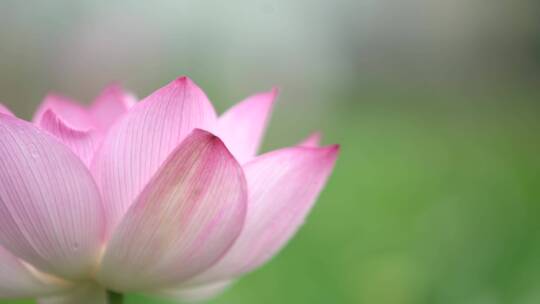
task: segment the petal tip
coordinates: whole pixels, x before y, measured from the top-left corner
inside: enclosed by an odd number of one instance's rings
[[[273,87],[272,88],[270,92],[271,95],[272,93],[273,98],[275,98],[279,95],[280,91],[281,91],[279,87],[275,86]]]
[[[339,144],[333,144],[335,145],[331,145],[329,148],[337,152],[339,152],[340,148],[341,150],[341,145]]]
[[[341,149],[341,145],[337,144],[334,144],[329,146],[325,149],[327,149],[327,153],[332,156],[337,156],[339,153]]]
[[[312,148],[320,147],[322,140],[322,132],[319,131],[311,133],[307,138],[306,138],[298,144],[299,146],[306,147],[314,147]]]
[[[57,122],[59,119],[55,112],[50,108],[46,108],[41,116],[38,117],[36,122],[38,125],[42,125],[44,122],[48,121],[52,121]]]
[[[197,128],[192,131],[192,135],[196,137],[198,137],[205,140],[211,148],[212,149],[216,151],[221,151],[226,154],[230,157],[234,159],[236,159],[235,157],[227,147],[223,141],[220,137],[208,131],[200,129]]]
[[[197,136],[198,137],[205,138],[206,140],[207,141],[213,145],[221,145],[225,146],[222,140],[216,135],[208,131],[201,129],[200,129],[197,128],[192,131],[192,134]]]
[[[187,76],[183,75],[177,78],[173,81],[175,84],[182,85],[189,85],[195,83]]]
[[[0,105],[0,114],[2,114],[10,116],[15,116],[8,108],[8,107],[4,105],[1,102]]]
[[[335,144],[327,146],[318,148],[313,148],[318,151],[320,159],[326,161],[330,163],[334,163],[338,156],[340,152],[341,146],[338,144]]]
[[[165,86],[161,89],[166,88],[168,88],[173,90],[184,89],[194,87],[198,87],[197,86],[194,81],[193,81],[187,76],[183,75],[178,77],[171,81]]]
[[[92,132],[91,128],[85,129],[79,128],[70,124],[70,123],[63,119],[51,108],[47,108],[43,114],[39,118],[37,122],[40,126],[46,126],[51,124],[55,125],[59,128],[64,131],[69,131],[78,134],[82,134]]]
[[[113,81],[109,83],[102,89],[102,93],[120,94],[124,92],[124,89],[122,85],[119,81]]]
[[[130,101],[125,99],[129,98],[130,93],[126,91],[124,87],[121,82],[117,81],[113,81],[104,86],[100,93],[93,102],[93,107],[94,107],[101,102],[108,101],[110,102],[111,97],[115,101],[120,101],[126,105],[131,107]]]
[[[61,100],[65,100],[66,98],[66,97],[57,92],[53,91],[50,91],[45,95],[44,100],[45,101]]]
[[[194,134],[200,136],[208,137],[208,139],[211,139],[218,138],[217,136],[205,130],[199,128],[195,128],[192,132]]]
[[[258,104],[264,107],[272,107],[275,102],[280,92],[280,91],[277,87],[273,87],[273,88],[267,91],[263,91],[250,96],[242,102],[240,102],[241,105],[244,101],[245,104],[246,100],[248,105],[250,103],[254,105]]]

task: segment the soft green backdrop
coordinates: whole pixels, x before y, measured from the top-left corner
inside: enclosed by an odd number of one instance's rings
[[[97,1],[87,2],[57,1],[39,2],[3,1],[0,6],[0,99],[23,118],[28,118],[46,92],[54,89],[88,102],[104,84],[117,79],[142,97],[181,74],[188,74],[206,90],[220,112],[250,93],[278,85],[283,89],[264,144],[264,151],[295,143],[315,129],[324,132],[324,143],[339,143],[343,147],[334,173],[303,228],[288,246],[266,266],[243,278],[222,296],[209,303],[241,303],[491,304],[540,304],[540,112],[538,32],[533,12],[539,7],[531,0],[508,6],[500,1],[367,1],[239,1],[232,4],[216,1]],[[127,304],[169,302],[130,294]],[[35,302],[0,300],[0,304]]]

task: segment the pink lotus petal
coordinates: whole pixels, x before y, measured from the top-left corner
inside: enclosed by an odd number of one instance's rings
[[[39,304],[108,304],[106,291],[101,287],[94,284],[83,284],[70,291],[65,293],[53,296],[39,298],[37,302]]]
[[[89,130],[94,128],[94,123],[87,109],[82,106],[81,104],[66,97],[55,94],[48,94],[34,115],[33,122],[38,123],[42,120],[42,116],[49,110],[52,110],[68,124],[72,128],[80,130]]]
[[[81,131],[68,126],[52,109],[48,109],[41,117],[41,121],[37,122],[42,129],[47,131],[58,139],[67,146],[88,166],[89,166],[100,143],[101,143],[102,135],[97,131],[93,130]]]
[[[246,99],[230,109],[219,118],[218,123],[217,135],[224,141],[226,145],[240,163],[244,163],[253,158],[256,154],[260,144],[269,119],[273,103],[277,95],[277,88],[269,92],[257,94]]]
[[[298,145],[298,146],[303,147],[308,147],[315,148],[320,147],[321,143],[322,135],[320,132],[315,132],[313,133],[301,142]]]
[[[84,164],[69,149],[49,135],[30,124],[15,118],[0,114],[0,244],[15,255],[25,260],[40,270],[68,278],[80,278],[92,271],[102,243],[104,231],[103,213],[98,190],[90,174]]]
[[[175,289],[163,290],[155,294],[162,297],[163,297],[181,301],[184,302],[198,302],[206,300],[217,296],[225,291],[233,283],[230,281],[225,281],[183,289]]]
[[[5,298],[15,298],[32,297],[48,295],[56,293],[64,289],[65,286],[55,281],[49,280],[45,281],[45,277],[39,278],[25,265],[18,259],[10,253],[1,247],[0,248],[0,299]]]
[[[127,291],[156,288],[180,282],[208,268],[224,254],[240,233],[245,218],[247,194],[245,178],[241,167],[229,152],[219,138],[205,131],[195,130],[169,157],[126,214],[111,237],[98,277],[101,283],[116,290]]]
[[[202,274],[193,279],[188,284],[201,284],[229,279],[250,271],[264,263],[277,253],[295,233],[303,222],[333,169],[338,152],[337,146],[322,148],[304,148],[300,147],[283,149],[272,152],[259,157],[244,166],[249,191],[248,210],[245,226],[240,236],[231,249],[217,264]]]
[[[89,110],[94,122],[99,129],[106,130],[121,117],[128,112],[129,109],[134,106],[136,101],[133,95],[125,91],[120,85],[113,84],[108,86],[107,86],[95,100]]]
[[[4,114],[10,116],[15,116],[5,105],[1,104],[0,105],[0,114]]]
[[[216,119],[215,111],[203,91],[189,79],[185,77],[181,77],[155,92],[134,106],[123,119],[117,122],[110,130],[95,158],[92,168],[97,181],[101,189],[107,214],[108,227],[114,228],[125,212],[168,156],[195,127],[208,130],[212,129]]]

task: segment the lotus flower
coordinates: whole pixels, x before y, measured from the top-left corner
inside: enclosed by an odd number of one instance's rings
[[[117,293],[139,292],[185,300],[206,299],[219,293],[241,276],[264,264],[280,250],[299,228],[331,173],[338,153],[338,146],[319,147],[317,134],[295,146],[255,156],[276,95],[276,90],[249,97],[218,117],[204,92],[188,78],[182,76],[139,102],[118,86],[107,87],[91,106],[84,107],[64,97],[48,95],[31,123],[18,119],[3,106],[0,110],[0,298],[36,297],[43,304],[70,303],[105,303]]]

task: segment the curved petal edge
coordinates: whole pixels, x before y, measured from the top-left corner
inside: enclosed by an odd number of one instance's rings
[[[333,169],[339,150],[339,146],[335,145],[330,147],[316,148],[294,147],[270,152],[255,159],[244,166],[249,191],[248,206],[248,212],[245,226],[240,236],[233,246],[219,262],[207,271],[188,282],[187,286],[203,284],[237,277],[256,268],[266,262],[278,252],[296,232],[300,228],[324,186]]]
[[[70,126],[50,108],[42,115],[41,119],[38,123],[40,127],[54,136],[67,146],[88,166],[90,165],[95,153],[101,142],[102,135],[94,130],[78,130]]]
[[[246,182],[242,168],[228,151],[219,138],[203,130],[195,130],[171,155],[134,203],[114,232],[104,256],[98,278],[105,285],[121,291],[129,291],[173,286],[207,269],[219,259],[230,247],[239,235],[245,221],[247,196]]]
[[[126,115],[112,126],[104,140],[91,165],[92,171],[101,190],[106,208],[108,227],[114,228],[148,182],[175,148],[196,128],[211,130],[216,122],[216,115],[212,105],[204,93],[196,84],[186,77],[181,77],[153,93],[132,107]]]
[[[9,116],[16,116],[7,108],[8,107],[0,103],[0,114],[3,114]]]
[[[279,91],[275,88],[268,92],[260,93],[249,97],[234,106],[222,115],[218,120],[217,135],[221,138],[232,153],[240,163],[245,163],[253,158],[256,154],[262,140],[271,113],[272,107]]]
[[[76,155],[56,139],[31,124],[16,118],[0,115],[0,244],[6,249],[35,267],[41,271],[68,278],[83,278],[94,268],[103,240],[105,230],[103,209],[101,203],[99,192],[89,171]]]

